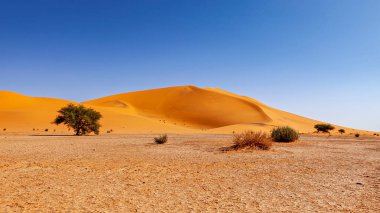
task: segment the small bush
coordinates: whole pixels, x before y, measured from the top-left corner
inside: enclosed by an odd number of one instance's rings
[[[345,132],[345,130],[343,129],[339,129],[338,131],[340,134],[344,134]]]
[[[292,128],[288,126],[283,126],[285,127],[277,127],[272,130],[271,135],[273,141],[278,142],[293,142],[299,139],[299,133]]]
[[[360,134],[356,133],[355,136],[356,137],[360,137]]]
[[[3,131],[6,131],[8,129],[4,128]]]
[[[167,142],[168,138],[169,137],[165,134],[158,137],[155,137],[154,140],[155,143],[158,144],[163,144]]]
[[[50,130],[46,129],[43,131],[47,132]]]
[[[317,124],[313,127],[317,130],[317,133],[322,132],[331,134],[330,133],[330,131],[335,129],[335,127],[329,124]]]
[[[232,148],[237,149],[251,148],[253,149],[268,150],[272,147],[272,142],[265,132],[258,131],[260,132],[246,131],[245,132],[238,134],[234,134],[233,136],[233,140],[234,146],[233,144]]]

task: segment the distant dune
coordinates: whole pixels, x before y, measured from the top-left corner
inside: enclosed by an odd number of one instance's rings
[[[102,125],[103,132],[112,129],[116,132],[121,133],[136,132],[134,133],[167,132],[180,133],[193,132],[230,133],[234,131],[251,130],[263,130],[268,131],[275,126],[288,125],[302,132],[307,133],[314,132],[313,127],[318,121],[307,118],[272,108],[254,99],[214,88],[200,88],[193,86],[179,86],[173,87],[132,92],[109,96],[81,103],[99,111],[103,114]],[[0,127],[15,132],[21,132],[46,129],[50,131],[56,130],[63,133],[68,131],[63,127],[58,127],[51,124],[59,109],[69,103],[80,104],[71,101],[49,98],[28,97],[14,92],[0,91]],[[359,131],[346,128],[349,132]]]
[[[39,128],[50,128],[54,127],[50,124],[56,115],[59,108],[71,102],[68,101],[50,98],[38,98],[26,96],[17,93],[4,91],[0,91],[0,126],[1,130],[6,127],[8,131],[26,131]]]

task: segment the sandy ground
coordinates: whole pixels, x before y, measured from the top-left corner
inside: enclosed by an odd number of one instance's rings
[[[275,144],[272,151],[245,151],[221,152],[218,148],[230,145],[230,135],[169,135],[169,144],[157,145],[152,143],[152,135],[112,135],[79,137],[67,136],[20,136],[0,135],[0,212],[188,212],[380,212],[380,142],[373,139],[355,139],[303,137],[302,141],[291,144]]]

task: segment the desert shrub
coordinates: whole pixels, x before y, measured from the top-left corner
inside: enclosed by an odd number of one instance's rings
[[[274,128],[271,132],[271,137],[273,141],[278,142],[293,142],[299,139],[299,133],[295,130],[292,128],[288,126],[284,126],[282,127],[278,127]]]
[[[343,129],[339,129],[338,131],[340,134],[344,134],[345,132],[345,130]]]
[[[158,136],[160,137],[155,137],[154,140],[155,143],[158,144],[163,144],[167,142],[168,138],[169,137],[165,134],[163,135]]]
[[[356,132],[355,137],[360,137],[360,135],[361,134],[357,133]]]
[[[272,147],[272,142],[266,133],[260,131],[256,132],[250,131],[245,131],[245,132],[238,134],[234,134],[233,137],[233,141],[234,145],[232,147],[235,149],[251,148],[253,149],[268,150]]]
[[[50,130],[46,129],[43,131],[47,132]]]
[[[317,124],[313,127],[317,130],[318,134],[320,132],[329,133],[330,135],[330,131],[335,129],[335,127],[329,124]]]
[[[4,128],[3,131],[6,131],[8,129]]]
[[[53,122],[53,123],[58,125],[62,123],[66,125],[70,129],[72,128],[75,132],[76,135],[84,135],[93,132],[98,135],[99,133],[100,124],[98,122],[102,116],[100,113],[90,108],[87,108],[81,105],[77,106],[70,104],[65,107],[61,108],[58,112],[59,114]]]

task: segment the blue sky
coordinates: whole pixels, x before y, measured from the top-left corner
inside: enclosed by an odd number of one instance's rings
[[[187,0],[144,0],[134,1],[65,0],[61,1],[41,0],[27,1],[5,0],[0,2],[0,90],[10,90],[33,96],[46,96],[81,101],[118,93],[152,88],[191,84],[201,87],[217,87],[255,98],[271,106],[305,116],[337,124],[363,129],[380,131],[380,0],[268,0],[264,1],[244,0]]]

